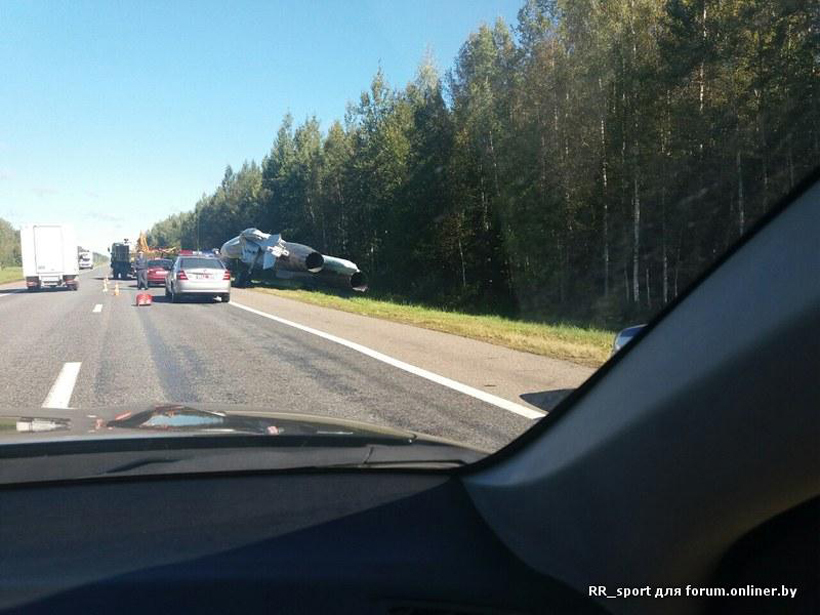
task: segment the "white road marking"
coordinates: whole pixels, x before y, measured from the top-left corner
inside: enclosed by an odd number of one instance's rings
[[[103,305],[101,304],[96,304],[93,309],[92,312],[95,313],[99,313],[102,311]]]
[[[404,362],[359,344],[322,331],[275,316],[232,301],[229,305],[309,333],[351,349],[392,366],[475,398],[495,406],[530,419],[542,418],[545,413],[499,397]]]
[[[81,366],[81,362],[65,362],[55,382],[42,405],[43,408],[57,408],[68,409],[71,397]]]

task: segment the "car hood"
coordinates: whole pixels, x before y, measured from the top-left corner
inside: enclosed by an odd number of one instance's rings
[[[480,449],[416,432],[343,419],[301,414],[274,412],[258,407],[205,404],[159,404],[147,406],[69,410],[40,409],[30,412],[0,412],[0,484],[20,484],[37,482],[136,476],[237,472],[345,469],[450,469],[477,461],[489,453]]]

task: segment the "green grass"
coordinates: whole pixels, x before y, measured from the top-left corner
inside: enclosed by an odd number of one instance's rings
[[[522,321],[491,315],[473,315],[363,297],[345,297],[319,292],[257,288],[256,291],[320,306],[454,334],[518,350],[570,361],[592,367],[598,367],[609,358],[614,332],[562,324],[552,324]]]
[[[8,282],[18,281],[23,279],[22,271],[22,267],[3,267],[0,271],[0,284]]]
[[[4,417],[0,419],[0,431],[16,431],[17,427],[17,419],[10,417]]]

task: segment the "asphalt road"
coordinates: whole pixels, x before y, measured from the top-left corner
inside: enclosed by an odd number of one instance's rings
[[[49,415],[41,406],[66,407],[77,413],[111,415],[112,407],[169,402],[244,404],[264,410],[296,412],[346,418],[414,430],[492,450],[504,445],[531,426],[543,414],[528,402],[527,394],[538,395],[539,381],[555,383],[548,373],[530,377],[533,384],[507,383],[505,390],[520,392],[487,401],[479,390],[462,384],[485,376],[482,364],[470,359],[478,346],[461,349],[462,360],[447,368],[435,362],[443,354],[434,352],[425,366],[420,353],[412,365],[380,348],[356,346],[371,327],[379,339],[390,338],[399,349],[404,335],[410,353],[419,346],[453,348],[454,336],[416,329],[361,317],[334,325],[332,310],[294,307],[249,291],[234,290],[232,304],[207,301],[167,302],[162,288],[151,289],[154,300],[152,307],[135,307],[136,282],[120,282],[119,296],[102,290],[105,267],[82,273],[79,291],[58,290],[28,293],[20,283],[0,286],[0,338],[3,357],[0,372],[0,409]],[[581,382],[591,370],[568,366],[557,392]],[[290,311],[301,317],[301,323],[275,321],[262,315]],[[336,340],[292,325],[297,324],[333,334]],[[517,352],[519,361],[532,362],[531,355]],[[514,355],[504,355],[504,364],[516,363]],[[451,378],[443,384],[430,376]],[[338,343],[341,338],[353,340],[349,345]]]

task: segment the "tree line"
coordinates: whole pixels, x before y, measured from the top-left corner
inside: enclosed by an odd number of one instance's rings
[[[152,244],[211,249],[250,225],[355,261],[369,276],[375,293],[447,307],[539,318],[613,324],[642,320],[670,300],[820,161],[820,11],[817,4],[796,0],[528,0],[519,11],[516,25],[482,25],[463,43],[451,69],[441,76],[429,56],[421,62],[414,80],[403,87],[391,87],[381,69],[343,116],[324,131],[314,116],[298,124],[287,114],[262,162],[247,162],[236,172],[229,166],[216,190],[198,200],[193,211],[174,215],[154,225],[147,234]]]
[[[15,229],[12,224],[0,217],[0,268],[16,266],[21,266],[21,251],[19,230]]]

